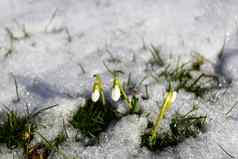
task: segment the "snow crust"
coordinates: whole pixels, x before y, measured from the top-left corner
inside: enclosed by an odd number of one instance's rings
[[[190,138],[175,148],[169,148],[161,152],[154,153],[140,146],[140,136],[146,127],[148,121],[145,116],[129,115],[124,117],[116,123],[112,123],[109,129],[101,135],[101,144],[85,148],[80,142],[75,142],[74,137],[76,132],[70,125],[66,123],[70,136],[69,140],[61,146],[61,150],[68,156],[83,159],[142,159],[146,158],[157,159],[225,159],[230,157],[218,146],[220,145],[236,159],[238,155],[238,112],[235,108],[228,116],[224,114],[237,102],[238,54],[238,0],[232,0],[122,0],[27,0],[23,1],[15,0],[0,0],[0,9],[0,109],[3,110],[3,104],[22,112],[25,110],[25,102],[33,110],[47,105],[59,104],[59,106],[46,112],[38,119],[46,126],[39,129],[40,133],[50,139],[54,138],[61,130],[63,118],[67,122],[75,111],[92,89],[93,75],[97,73],[101,74],[108,94],[111,86],[111,76],[103,65],[103,60],[113,69],[123,70],[122,80],[126,81],[131,71],[133,81],[137,82],[146,75],[146,64],[151,56],[149,51],[143,48],[152,44],[161,48],[163,58],[173,60],[179,56],[184,60],[189,59],[196,51],[206,57],[212,64],[212,68],[204,68],[208,70],[218,67],[219,72],[233,81],[231,88],[221,90],[210,96],[209,100],[196,99],[192,95],[185,92],[179,92],[177,98],[162,127],[166,128],[170,116],[176,111],[187,112],[195,101],[200,107],[200,113],[208,115],[209,123],[207,132],[194,139]],[[151,98],[147,101],[140,100],[144,111],[150,113],[148,119],[153,120],[159,111],[159,107],[155,102],[162,103],[165,85],[156,85],[151,78],[144,82],[148,84]],[[21,150],[9,151],[3,144],[0,148],[0,159],[5,159],[20,158]],[[6,58],[5,54],[10,45],[10,40],[5,28],[10,29],[19,40],[14,42],[13,52]],[[13,75],[18,82],[21,101],[14,105],[13,101],[16,97]],[[225,42],[224,54],[220,62],[217,57]],[[109,52],[121,61],[117,63],[110,62],[111,57]],[[23,38],[23,26],[30,37]],[[54,159],[63,157],[57,153],[49,157]],[[120,112],[126,111],[122,104],[118,104]],[[33,142],[38,142],[43,139],[36,137]]]

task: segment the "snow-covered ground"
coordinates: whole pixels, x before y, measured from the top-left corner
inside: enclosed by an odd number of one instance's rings
[[[221,146],[235,158],[238,158],[238,109],[234,109],[227,118],[225,114],[237,100],[238,88],[236,81],[238,77],[238,53],[238,0],[232,0],[92,0],[0,0],[0,106],[2,110],[4,104],[19,111],[24,111],[26,102],[31,109],[54,104],[59,104],[59,106],[45,112],[41,115],[41,121],[45,126],[38,130],[48,138],[53,138],[61,131],[63,118],[67,122],[77,108],[84,100],[85,95],[91,91],[93,74],[100,73],[108,90],[109,89],[111,76],[106,70],[103,64],[104,60],[113,68],[121,70],[126,73],[122,77],[125,81],[130,71],[134,80],[138,81],[146,75],[146,64],[152,55],[143,46],[152,44],[161,47],[162,55],[165,59],[181,56],[183,60],[189,59],[194,52],[199,52],[215,65],[221,72],[233,80],[232,87],[227,90],[221,90],[217,93],[220,98],[215,102],[205,101],[201,99],[196,99],[190,94],[180,91],[171,112],[177,111],[186,112],[190,109],[193,102],[199,103],[200,111],[207,114],[209,119],[208,131],[197,138],[188,139],[175,148],[169,148],[159,153],[151,152],[145,148],[140,146],[140,136],[143,132],[147,123],[146,118],[133,115],[126,116],[110,127],[102,136],[102,140],[100,145],[85,147],[80,143],[74,141],[75,132],[68,127],[71,137],[61,148],[64,153],[71,157],[77,157],[83,159],[130,159],[134,158],[147,159],[221,159],[232,158],[222,150]],[[153,119],[159,111],[156,101],[162,102],[165,87],[153,84],[152,80],[148,80],[151,97],[149,101],[140,101],[145,111],[150,113],[149,119]],[[5,29],[8,28],[20,40],[14,41],[11,54],[6,57],[6,53],[10,47],[10,38]],[[16,97],[13,75],[17,78],[21,100],[16,106],[11,103]],[[2,146],[0,152],[0,159],[11,159],[13,155],[11,151]],[[226,41],[223,61],[217,62],[218,54]],[[121,60],[120,64],[108,62],[111,57],[108,51]],[[23,27],[30,36],[24,39],[22,30]],[[41,140],[39,136],[34,142]],[[57,155],[51,157],[57,159]]]

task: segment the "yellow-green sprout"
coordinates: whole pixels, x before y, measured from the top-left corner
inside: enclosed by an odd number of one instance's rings
[[[157,130],[159,129],[161,122],[167,112],[168,112],[176,98],[176,92],[172,89],[170,88],[168,92],[167,92],[163,102],[162,106],[160,110],[160,112],[156,119],[154,123],[154,125],[151,132],[151,140],[152,144],[155,144],[157,137],[158,133],[157,135]]]
[[[92,101],[95,102],[96,102],[101,98],[103,104],[104,106],[106,102],[105,101],[104,92],[103,83],[101,79],[100,75],[96,74],[95,76],[96,78],[93,85],[93,91],[91,97]]]

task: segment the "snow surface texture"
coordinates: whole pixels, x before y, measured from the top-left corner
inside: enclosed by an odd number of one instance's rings
[[[85,159],[130,159],[134,158],[147,159],[220,159],[231,158],[217,145],[221,146],[235,158],[238,158],[238,112],[235,108],[227,118],[225,114],[237,100],[238,58],[238,0],[232,0],[92,0],[0,0],[0,68],[0,105],[4,104],[19,111],[25,111],[24,103],[28,104],[31,110],[44,106],[55,104],[59,104],[59,106],[43,113],[40,120],[46,126],[39,130],[41,134],[50,139],[55,137],[61,129],[63,120],[68,121],[79,104],[83,103],[85,95],[89,93],[92,86],[93,74],[100,73],[108,91],[110,87],[110,75],[102,64],[104,60],[113,68],[122,70],[126,73],[122,77],[125,81],[130,71],[135,82],[144,77],[147,63],[151,56],[149,52],[143,46],[153,44],[161,47],[163,58],[182,56],[184,60],[190,58],[193,52],[199,52],[213,63],[217,63],[216,68],[234,82],[232,87],[227,90],[220,90],[217,95],[213,101],[207,101],[196,99],[190,94],[184,92],[180,92],[169,115],[176,111],[185,112],[191,109],[191,104],[196,101],[199,105],[201,113],[207,113],[209,121],[208,131],[197,138],[189,138],[175,148],[170,148],[158,153],[153,153],[140,145],[140,136],[143,132],[147,124],[146,118],[133,115],[124,117],[101,135],[102,140],[100,145],[85,147],[80,143],[74,141],[75,130],[67,126],[71,138],[61,146],[62,151],[70,157]],[[165,85],[156,85],[151,80],[147,80],[151,97],[149,101],[140,101],[145,111],[150,113],[149,119],[154,119],[159,110],[155,101],[162,102]],[[21,150],[11,151],[1,145],[0,150],[0,159],[10,159],[20,157]],[[14,35],[20,39],[14,42],[12,52],[6,59],[5,54],[10,46],[10,40],[5,28],[10,28]],[[16,106],[11,103],[16,97],[14,81],[12,75],[14,75],[18,81],[21,100]],[[225,41],[226,46],[222,60],[217,62],[217,56]],[[108,51],[121,60],[121,63],[110,63],[110,55]],[[29,34],[30,38],[22,38],[23,34],[22,30],[23,26]],[[58,154],[49,157],[53,159],[62,157]],[[33,142],[41,141],[41,137],[36,137]],[[122,113],[124,108],[118,108]],[[216,97],[221,97],[215,102]]]

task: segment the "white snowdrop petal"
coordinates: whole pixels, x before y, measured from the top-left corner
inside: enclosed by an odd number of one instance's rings
[[[118,86],[115,86],[112,90],[112,98],[115,102],[119,100],[121,95],[120,90]]]
[[[172,94],[171,101],[173,103],[175,101],[177,93],[175,90]]]
[[[97,90],[93,91],[91,98],[93,102],[97,102],[98,101],[100,97],[100,93],[99,90],[95,89]]]

